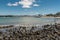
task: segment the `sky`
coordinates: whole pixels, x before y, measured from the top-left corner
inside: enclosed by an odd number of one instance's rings
[[[0,15],[30,15],[41,14],[45,15],[43,14],[48,14],[52,13],[53,14],[59,12],[60,12],[60,0],[0,0]]]

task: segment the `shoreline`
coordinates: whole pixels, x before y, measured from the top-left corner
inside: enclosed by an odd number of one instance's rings
[[[54,17],[44,16],[40,17],[43,18],[60,18],[60,17]]]
[[[37,18],[55,18],[52,16],[40,16],[42,17],[35,17]],[[34,17],[36,16],[25,16],[28,17]],[[60,17],[54,17],[56,18],[60,18]],[[6,18],[8,17],[3,17]],[[23,17],[23,16],[22,15],[22,17]]]
[[[56,25],[54,24],[46,24],[42,25],[0,25],[0,30],[2,27],[2,29],[6,28],[10,28],[19,27],[27,27],[25,28],[33,27],[37,27],[42,28],[42,26],[46,26],[47,25],[51,26],[52,25]],[[60,23],[55,23],[58,25],[59,24],[60,26]]]

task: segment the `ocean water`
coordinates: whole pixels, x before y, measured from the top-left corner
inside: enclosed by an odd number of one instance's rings
[[[16,24],[23,25],[40,25],[49,24],[53,24],[55,21],[53,20],[56,20],[57,23],[60,22],[60,18],[42,18],[30,17],[0,17],[0,25],[18,25]]]

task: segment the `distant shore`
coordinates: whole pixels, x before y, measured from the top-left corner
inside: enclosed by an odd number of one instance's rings
[[[55,17],[47,16],[43,16],[40,18],[60,18],[60,17]]]
[[[29,15],[29,16],[28,15],[26,16],[22,15],[24,16],[0,16],[1,17],[30,17],[42,18],[60,18],[60,16],[55,17],[53,16],[33,16]]]

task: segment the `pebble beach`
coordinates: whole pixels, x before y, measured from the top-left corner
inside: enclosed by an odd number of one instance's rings
[[[48,25],[43,25],[42,28],[39,28],[35,26],[29,27],[22,26],[24,27],[21,26],[15,27],[13,25],[7,26],[0,28],[0,40],[60,40],[60,24],[56,24],[52,25],[46,24]],[[1,29],[5,29],[5,31],[1,31]]]

